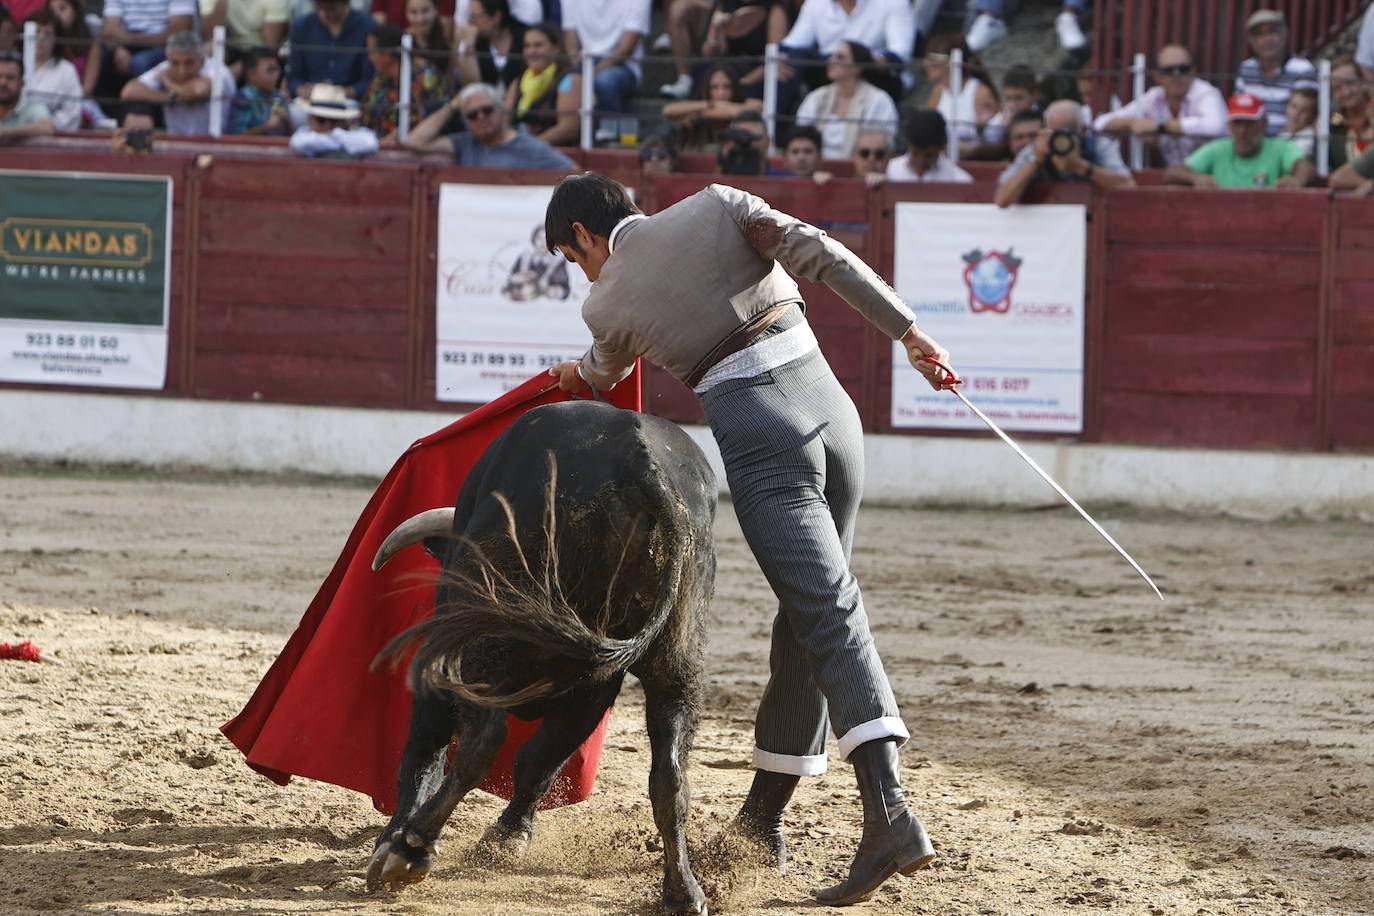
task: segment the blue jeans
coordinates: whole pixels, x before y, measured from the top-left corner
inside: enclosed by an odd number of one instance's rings
[[[637,87],[638,79],[634,71],[624,64],[610,67],[595,74],[593,84],[596,108],[602,112],[618,113],[625,110],[625,97]]]
[[[152,47],[132,52],[130,63],[130,77],[136,77],[153,68],[165,60],[165,49],[161,47]]]

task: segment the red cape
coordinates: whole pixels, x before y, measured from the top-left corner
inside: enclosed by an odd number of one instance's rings
[[[466,475],[491,442],[525,411],[542,404],[571,399],[543,373],[436,433],[415,442],[393,466],[365,508],[336,563],[306,611],[298,627],[239,715],[221,727],[226,736],[245,754],[248,765],[283,786],[295,774],[367,793],[379,810],[390,815],[395,809],[399,766],[408,735],[412,701],[403,666],[370,668],[376,655],[399,633],[430,615],[433,589],[413,587],[417,577],[434,576],[438,567],[422,549],[403,550],[376,574],[369,568],[379,544],[396,525],[422,510],[454,505]],[[584,800],[592,791],[606,719],[566,765],[539,806],[550,807]],[[512,731],[481,788],[510,799],[512,763],[515,751],[539,725],[507,717]],[[639,366],[633,374],[605,397],[621,408],[639,410],[642,404]]]

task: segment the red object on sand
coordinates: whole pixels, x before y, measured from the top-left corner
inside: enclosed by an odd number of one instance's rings
[[[433,587],[412,585],[438,572],[436,563],[420,548],[402,551],[379,573],[369,567],[380,543],[400,522],[423,510],[453,505],[467,473],[492,441],[525,411],[544,404],[572,398],[543,373],[410,447],[388,473],[362,513],[336,563],[306,611],[298,627],[240,714],[221,729],[245,755],[248,765],[283,786],[295,775],[340,785],[369,795],[379,810],[390,815],[395,810],[397,774],[408,735],[412,695],[405,683],[405,666],[371,665],[376,655],[398,634],[428,616],[432,608]],[[547,809],[584,800],[592,791],[606,725],[606,719],[563,768],[539,806]],[[501,797],[511,798],[511,766],[515,752],[539,725],[509,717],[510,735],[481,788]],[[618,407],[637,410],[642,406],[639,368],[605,397]]]
[[[25,641],[17,644],[5,643],[0,643],[0,659],[38,662],[42,661],[40,648],[30,641]]]

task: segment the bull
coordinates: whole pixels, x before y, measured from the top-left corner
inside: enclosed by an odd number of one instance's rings
[[[679,427],[667,421],[588,400],[545,405],[527,412],[493,442],[468,475],[453,509],[432,509],[403,523],[382,543],[374,570],[408,545],[420,543],[443,563],[431,617],[399,636],[385,651],[395,657],[414,647],[407,677],[414,692],[409,736],[399,771],[397,809],[376,843],[367,871],[368,889],[398,888],[426,877],[442,827],[463,797],[481,782],[507,736],[506,713],[543,723],[515,756],[512,800],[478,842],[478,854],[495,860],[517,860],[531,841],[535,808],[563,764],[594,730],[617,696],[627,671],[642,683],[651,753],[649,794],[664,852],[662,904],[669,913],[705,913],[707,902],[689,864],[684,833],[689,797],[685,766],[699,715],[705,614],[714,584],[713,524],[717,489],[714,475],[701,450]]]

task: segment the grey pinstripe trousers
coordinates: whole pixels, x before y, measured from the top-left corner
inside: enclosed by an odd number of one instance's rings
[[[769,680],[756,716],[755,768],[810,776],[826,771],[825,734],[827,719],[838,738],[842,758],[863,742],[886,737],[909,738],[870,632],[859,589],[848,566],[864,477],[862,428],[856,409],[818,349],[810,354],[754,377],[725,381],[702,393],[701,402],[723,457],[734,508],[747,542],[780,603],[773,627]]]

